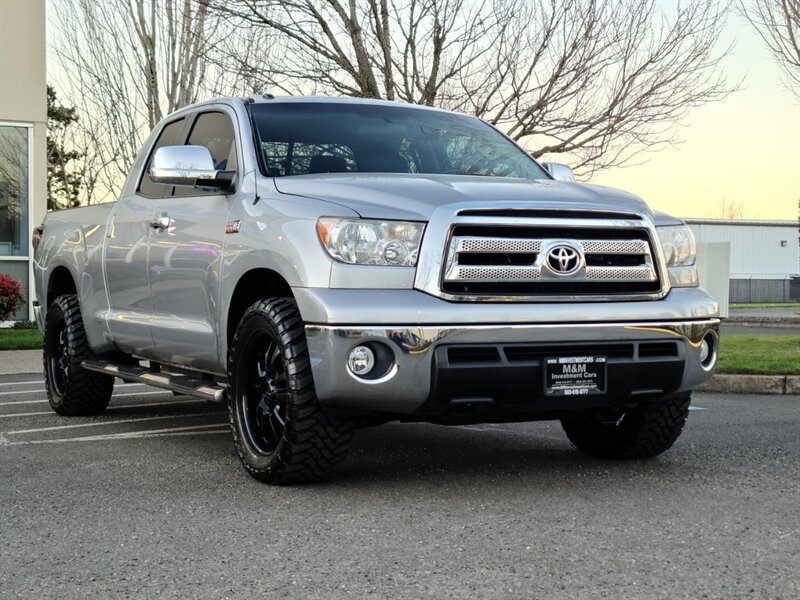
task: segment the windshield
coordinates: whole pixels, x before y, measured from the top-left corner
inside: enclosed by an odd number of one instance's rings
[[[363,172],[475,175],[536,179],[548,178],[545,172],[523,151],[490,126],[475,117],[407,106],[390,106],[370,104],[300,103],[276,103],[250,105],[258,142],[261,150],[262,167],[270,177],[280,177],[318,173]]]

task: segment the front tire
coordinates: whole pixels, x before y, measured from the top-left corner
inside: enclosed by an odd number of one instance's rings
[[[353,423],[349,420],[336,416],[319,403],[315,393],[303,322],[294,302],[288,299],[278,298],[258,301],[246,311],[239,324],[231,344],[228,367],[228,392],[229,414],[236,451],[244,467],[252,477],[264,483],[285,484],[314,481],[320,478],[345,459],[352,437]]]
[[[94,357],[87,341],[78,299],[76,295],[62,295],[55,299],[48,309],[45,324],[43,352],[43,363],[47,396],[51,407],[58,414],[67,416],[95,415],[103,412],[109,404],[113,392],[114,378],[109,376],[84,370],[81,365],[82,361]]]
[[[600,411],[577,417],[562,420],[562,426],[569,440],[582,452],[591,456],[609,459],[640,459],[654,457],[666,451],[673,445],[680,435],[688,416],[691,397],[689,393],[641,403],[632,409],[621,411]]]

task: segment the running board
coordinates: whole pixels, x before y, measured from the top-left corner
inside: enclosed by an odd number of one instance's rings
[[[225,388],[221,386],[198,379],[194,379],[178,374],[164,373],[133,365],[122,365],[109,361],[89,359],[81,363],[84,369],[117,377],[130,382],[139,382],[178,393],[198,397],[216,403],[225,403]]]

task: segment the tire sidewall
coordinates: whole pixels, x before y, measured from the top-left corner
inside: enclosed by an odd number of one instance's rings
[[[621,421],[616,425],[603,423],[598,413],[562,420],[562,426],[571,442],[584,453],[601,458],[618,459],[634,459],[651,458],[668,450],[680,436],[687,417],[691,395],[686,393],[643,402],[634,408],[625,411]]]
[[[80,304],[77,295],[63,295],[56,298],[49,307],[46,315],[43,348],[43,366],[46,391],[50,405],[56,413],[64,416],[93,415],[102,413],[109,404],[114,386],[114,378],[108,375],[93,373],[83,369],[82,362],[94,356],[87,339],[81,313]],[[61,390],[55,383],[54,365],[52,361],[54,350],[58,348],[58,336],[62,330],[65,334],[65,340],[67,367]]]
[[[255,338],[262,334],[269,335],[279,347],[286,369],[290,359],[287,350],[272,316],[272,310],[264,310],[263,304],[248,310],[239,325],[231,350],[229,360],[229,414],[236,447],[243,462],[251,473],[268,475],[281,464],[280,457],[285,445],[287,432],[291,429],[293,418],[293,402],[289,401],[287,408],[287,417],[283,433],[275,449],[271,452],[266,454],[257,449],[252,440],[245,421],[241,387],[246,378],[253,375],[247,371],[248,351]]]
[[[58,297],[51,305],[46,315],[43,345],[43,357],[45,380],[49,401],[53,409],[58,412],[65,409],[64,400],[69,391],[73,370],[74,355],[69,324],[67,320],[67,309],[63,297]],[[70,356],[70,365],[63,386],[63,390],[59,390],[55,382],[55,377],[51,356],[58,343],[57,337],[62,329],[66,330],[68,352]]]

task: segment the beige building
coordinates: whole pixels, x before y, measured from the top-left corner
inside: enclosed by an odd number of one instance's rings
[[[31,230],[44,219],[47,203],[46,172],[46,33],[45,0],[0,0],[0,272],[9,275],[22,282],[28,303],[14,318],[19,319],[32,319],[31,304],[33,298]]]

